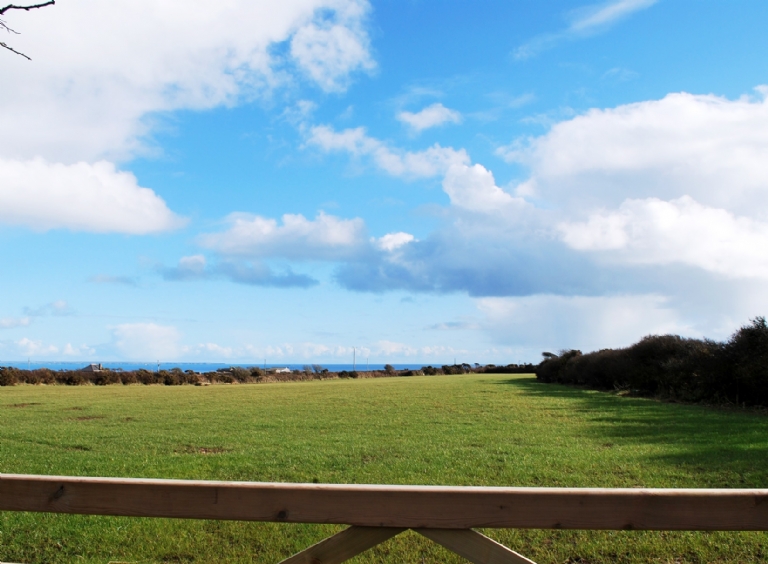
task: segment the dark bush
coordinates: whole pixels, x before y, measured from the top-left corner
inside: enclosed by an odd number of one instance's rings
[[[63,378],[57,378],[60,382],[69,385],[84,385],[88,383],[82,372],[72,371],[71,372],[62,373]]]
[[[543,382],[582,385],[598,389],[625,390],[638,395],[653,396],[693,402],[734,403],[741,405],[768,406],[768,326],[764,317],[758,317],[739,330],[725,344],[707,340],[683,338],[675,335],[647,336],[628,348],[612,350],[607,349],[583,355],[578,351],[567,351],[559,354],[543,353],[544,359],[536,368],[537,378]]]
[[[121,383],[121,379],[120,374],[110,371],[102,371],[100,372],[94,373],[92,381],[96,385],[107,385]]]
[[[18,374],[18,370],[12,367],[0,367],[0,386],[11,386],[16,385],[19,381]]]
[[[125,385],[134,384],[138,383],[135,372],[130,371],[128,372],[124,372],[120,373],[120,379],[121,383]]]

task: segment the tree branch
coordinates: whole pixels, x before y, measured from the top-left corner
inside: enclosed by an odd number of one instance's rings
[[[34,9],[36,9],[55,4],[55,0],[49,0],[42,3],[31,5],[21,6],[10,4],[0,9],[0,15],[4,14],[8,11],[14,9],[28,11]],[[31,61],[31,58],[25,54],[16,50],[3,42],[0,42],[0,46]],[[0,29],[4,29],[10,33],[18,34],[19,33],[12,29],[2,20],[0,20]]]
[[[10,4],[0,9],[0,15],[3,15],[7,11],[13,9],[29,11],[29,10],[34,9],[41,8],[46,6],[55,4],[55,0],[50,0],[43,3],[33,5],[25,6],[19,6],[12,4]]]
[[[17,51],[3,42],[0,42],[0,47],[2,47],[29,60],[31,60],[32,59],[23,53],[18,51]]]

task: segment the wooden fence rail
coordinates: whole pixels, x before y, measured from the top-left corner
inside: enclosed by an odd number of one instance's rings
[[[303,484],[110,478],[89,478],[0,474],[0,511],[28,511],[79,514],[353,525],[352,527],[285,561],[294,564],[301,562],[324,564],[341,562],[407,529],[412,529],[479,564],[532,562],[470,529],[475,528],[522,528],[555,529],[768,531],[768,489],[635,489],[463,487]]]

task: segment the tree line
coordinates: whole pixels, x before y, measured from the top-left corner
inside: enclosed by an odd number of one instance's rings
[[[617,349],[606,349],[585,354],[578,350],[564,350],[557,354],[546,352],[542,361],[535,369],[537,379],[542,382],[585,386],[593,389],[625,391],[634,395],[660,397],[679,401],[768,407],[768,328],[765,317],[757,317],[734,333],[727,341],[722,342],[706,339],[685,338],[675,335],[647,336],[629,347]]]

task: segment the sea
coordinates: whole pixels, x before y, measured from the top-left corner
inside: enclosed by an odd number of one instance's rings
[[[212,372],[221,368],[238,367],[249,368],[253,367],[266,368],[288,368],[292,370],[302,370],[311,363],[292,364],[248,363],[243,364],[223,363],[158,362],[130,362],[117,361],[113,362],[99,362],[105,368],[132,371],[142,369],[153,371],[178,368],[184,371],[189,370],[197,372]],[[46,368],[56,371],[65,370],[78,370],[90,364],[89,362],[13,361],[0,361],[0,365],[32,370]],[[383,370],[386,365],[380,364],[363,362],[354,364],[323,364],[315,363],[332,372],[351,371]],[[428,364],[416,363],[391,365],[398,370],[418,369]]]

